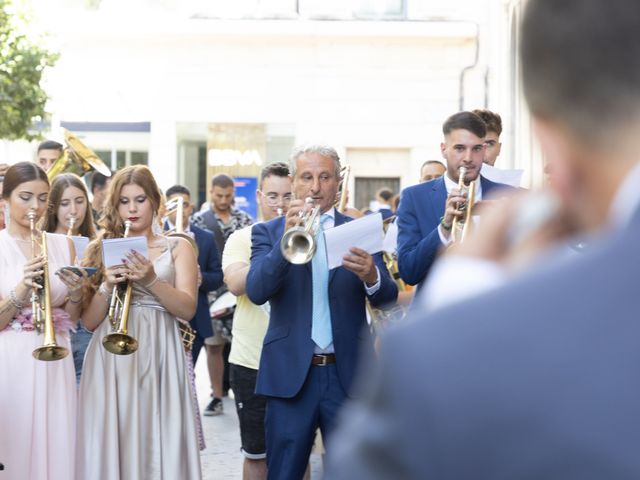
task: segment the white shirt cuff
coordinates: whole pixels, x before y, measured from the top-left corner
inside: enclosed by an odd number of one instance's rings
[[[451,235],[449,235],[448,239],[444,234],[444,230],[441,224],[439,224],[437,228],[438,228],[438,233],[440,240],[443,245],[448,246],[451,242]]]
[[[379,290],[381,282],[380,278],[380,273],[378,268],[376,265],[376,268],[377,280],[375,284],[371,286],[372,287],[367,286],[366,282],[363,282],[365,287],[366,293],[368,295],[372,295],[376,293]]]

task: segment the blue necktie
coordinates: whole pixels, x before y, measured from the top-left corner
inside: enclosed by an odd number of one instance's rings
[[[316,251],[312,259],[312,276],[313,294],[312,317],[312,330],[311,337],[317,346],[323,349],[332,344],[332,338],[331,319],[328,294],[328,283],[329,275],[324,238],[322,231],[322,227],[327,220],[331,218],[328,214],[323,214],[320,221],[321,225],[315,238],[317,243]]]

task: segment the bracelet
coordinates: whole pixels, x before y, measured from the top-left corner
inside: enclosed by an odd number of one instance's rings
[[[444,230],[449,231],[451,230],[452,226],[451,224],[447,224],[444,220],[444,217],[445,216],[441,217],[440,225],[442,226]]]
[[[160,279],[157,274],[154,279],[150,282],[148,284],[142,285],[147,289],[151,289]]]
[[[9,292],[9,300],[13,307],[14,307],[18,310],[22,310],[23,309],[23,305],[17,298],[17,296],[14,289]]]

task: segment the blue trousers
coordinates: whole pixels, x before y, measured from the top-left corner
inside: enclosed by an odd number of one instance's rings
[[[302,388],[294,398],[268,397],[265,421],[267,450],[268,480],[302,480],[309,459],[316,429],[320,428],[326,448],[330,436],[336,425],[337,413],[346,398],[346,394],[339,381],[335,364],[323,366],[311,366],[308,375]]]
[[[83,362],[86,351],[93,334],[89,331],[80,323],[79,323],[75,332],[71,332],[70,338],[76,374],[76,378],[78,385],[80,382]]]

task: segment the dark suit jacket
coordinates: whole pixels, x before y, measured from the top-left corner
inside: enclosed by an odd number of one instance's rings
[[[403,189],[397,215],[398,233],[397,247],[399,272],[402,279],[407,283],[411,285],[421,284],[426,277],[442,244],[439,237],[438,226],[444,213],[447,196],[444,177]],[[513,187],[503,184],[493,182],[481,176],[481,182],[483,199],[501,189],[516,191]]]
[[[253,303],[262,304],[269,301],[271,306],[270,322],[264,341],[257,381],[256,392],[261,395],[290,398],[296,395],[302,387],[311,364],[314,346],[311,336],[312,298],[312,281],[311,262],[304,265],[292,265],[283,258],[280,248],[280,241],[284,231],[285,218],[281,217],[267,222],[254,225],[252,233],[252,257],[246,285],[247,294]],[[349,393],[359,352],[363,349],[371,353],[372,341],[366,328],[365,301],[366,293],[364,284],[357,276],[341,267],[329,271],[329,296],[333,337],[338,375],[343,389]],[[373,256],[380,273],[381,288],[369,298],[373,306],[381,306],[394,302],[397,297],[397,288],[388,273],[380,253]],[[335,226],[351,219],[335,212]]]
[[[199,288],[197,308],[195,316],[190,322],[191,326],[195,329],[202,338],[213,337],[213,332],[209,310],[208,299],[208,293],[215,290],[221,286],[223,282],[223,275],[220,258],[213,234],[207,231],[192,225],[189,227],[194,234],[198,249],[198,263],[200,267],[202,278],[202,282]]]
[[[344,409],[342,432],[333,437],[333,458],[326,477],[333,480],[370,479],[508,480],[519,479],[571,480],[640,479],[640,326],[637,270],[640,263],[640,221],[634,227],[603,245],[590,244],[589,250],[568,259],[549,258],[540,267],[501,289],[447,309],[422,316],[383,340],[379,371],[373,373],[367,387],[366,402]]]

